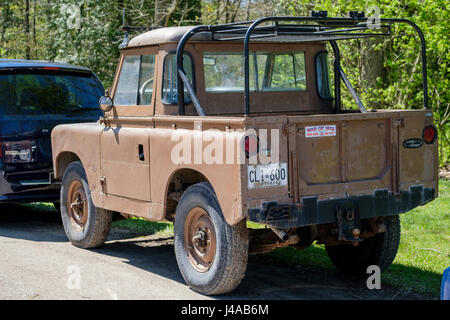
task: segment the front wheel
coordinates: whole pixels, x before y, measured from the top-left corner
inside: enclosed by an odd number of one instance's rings
[[[197,183],[186,190],[177,206],[175,219],[174,230],[175,239],[174,244],[177,263],[184,279],[192,289],[202,294],[215,295],[227,293],[235,289],[244,277],[248,258],[248,233],[245,220],[232,227],[225,220],[215,194],[210,184],[206,183]]]
[[[62,220],[66,235],[73,245],[83,248],[95,248],[101,246],[106,240],[109,234],[111,227],[112,215],[110,211],[95,207],[92,200],[89,186],[87,180],[86,173],[80,161],[70,163],[64,174],[62,181],[60,199],[61,204],[60,208]]]
[[[383,273],[386,269],[390,266],[394,260],[398,250],[400,239],[400,220],[398,215],[395,216],[385,217],[383,221],[387,228],[386,232],[378,234],[373,237],[366,239],[357,246],[353,246],[348,244],[333,246],[325,246],[329,257],[340,273],[347,275],[357,276],[363,274],[367,271],[367,267],[371,265],[377,265]]]

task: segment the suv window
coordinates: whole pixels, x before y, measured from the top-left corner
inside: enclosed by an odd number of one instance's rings
[[[255,91],[277,91],[306,90],[306,81],[305,60],[303,52],[280,53],[258,52],[251,52],[249,57],[250,85],[250,90]],[[230,53],[204,52],[203,57],[205,81],[205,87],[207,92],[230,92],[235,91],[240,92],[244,91],[244,57],[242,53]]]
[[[114,103],[117,105],[150,105],[152,100],[154,75],[155,55],[145,55],[143,56],[138,55],[134,56],[125,56],[122,66],[114,96]]]
[[[177,70],[176,55],[171,53],[166,55],[164,62],[164,68],[162,86],[162,101],[167,104],[177,104]],[[187,76],[191,84],[193,83],[193,65],[192,60],[190,56],[184,53],[183,58],[183,66]],[[186,88],[184,88],[184,99],[186,103],[190,103],[191,100]]]
[[[102,94],[100,85],[90,73],[69,73],[41,71],[21,71],[17,70],[12,74],[0,74],[0,113],[4,115],[7,114],[65,114],[82,110],[98,110],[98,99]]]

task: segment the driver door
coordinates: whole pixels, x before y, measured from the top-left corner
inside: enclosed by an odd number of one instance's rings
[[[150,202],[150,134],[153,123],[151,117],[154,109],[155,91],[155,53],[151,52],[144,53],[140,49],[139,54],[134,50],[123,54],[113,90],[114,106],[112,110],[106,114],[109,120],[101,135],[101,167],[103,186],[103,192],[109,195]],[[130,121],[130,117],[146,117],[149,121]]]

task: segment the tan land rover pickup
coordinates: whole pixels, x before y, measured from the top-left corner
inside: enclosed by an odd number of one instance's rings
[[[67,236],[76,247],[89,248],[101,246],[107,239],[111,225],[112,212],[157,221],[174,221],[174,247],[179,268],[187,284],[197,292],[213,295],[227,293],[236,288],[245,275],[249,254],[265,252],[288,245],[304,250],[315,241],[325,245],[328,255],[339,271],[345,274],[364,274],[369,266],[376,265],[382,271],[388,268],[395,257],[400,241],[400,214],[433,200],[438,196],[438,147],[432,112],[428,107],[425,44],[422,32],[412,21],[401,19],[379,19],[376,25],[361,12],[350,12],[350,17],[332,18],[325,12],[313,12],[309,17],[269,17],[254,21],[220,25],[159,28],[139,35],[128,41],[128,32],[121,46],[121,55],[112,89],[98,102],[105,115],[96,123],[59,125],[51,132],[55,178],[63,179],[60,199],[62,219]],[[341,68],[338,42],[348,39],[390,36],[392,24],[405,23],[416,29],[421,41],[423,105],[413,110],[374,110],[366,108]],[[341,87],[349,91],[354,100],[354,105],[342,106]],[[248,221],[266,225],[259,229],[247,229]]]

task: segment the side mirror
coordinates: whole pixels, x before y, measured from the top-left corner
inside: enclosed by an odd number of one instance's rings
[[[109,111],[113,108],[113,101],[109,94],[109,90],[105,90],[105,95],[100,98],[99,101],[99,105],[100,109],[104,112],[108,112]]]

